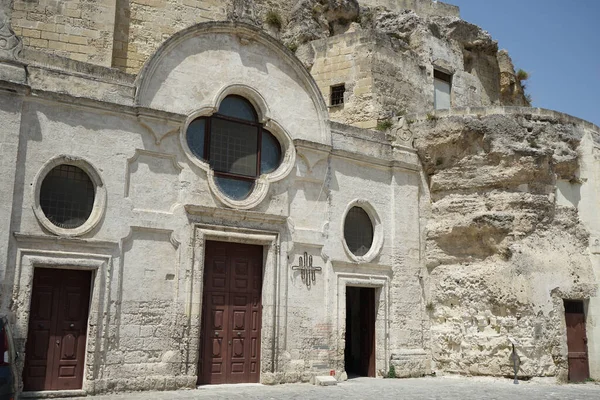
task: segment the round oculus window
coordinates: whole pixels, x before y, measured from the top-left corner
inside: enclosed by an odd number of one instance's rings
[[[344,236],[347,246],[351,253],[357,256],[363,256],[368,253],[371,248],[373,243],[374,231],[372,222],[368,214],[363,208],[357,207],[352,207],[347,213],[344,225]]]
[[[93,209],[95,196],[95,188],[93,183],[87,173],[80,168],[72,165],[63,164],[55,167],[46,175],[41,185],[40,192],[40,206],[47,219],[53,224],[59,227],[67,229],[71,229],[80,227],[87,221],[91,214]]]

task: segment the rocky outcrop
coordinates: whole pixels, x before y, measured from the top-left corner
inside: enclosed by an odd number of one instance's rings
[[[415,146],[422,161],[429,185],[431,205],[426,232],[426,264],[431,289],[427,308],[431,323],[434,367],[445,371],[472,374],[511,375],[509,336],[517,340],[521,363],[520,376],[563,376],[568,367],[563,333],[562,298],[588,298],[595,295],[594,275],[587,252],[588,233],[580,221],[575,207],[557,205],[557,181],[578,183],[580,142],[586,133],[583,128],[559,117],[542,117],[524,112],[507,115],[478,115],[438,117],[433,115],[412,124],[411,130],[415,135]]]
[[[338,33],[344,32],[348,27],[350,23],[358,18],[359,12],[358,0],[299,0],[291,11],[289,23],[287,25],[282,36],[284,42],[290,46],[296,47],[310,41],[325,38]]]
[[[517,76],[511,58],[506,50],[500,50],[497,55],[500,72],[500,87],[501,101],[503,105],[526,106],[530,106],[530,100],[526,97],[522,81]]]

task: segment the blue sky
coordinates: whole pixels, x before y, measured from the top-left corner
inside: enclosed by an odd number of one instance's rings
[[[462,19],[477,25],[488,31],[499,44],[499,49],[507,49],[517,70],[521,68],[530,74],[527,91],[532,95],[533,106],[557,110],[590,121],[600,126],[600,0],[441,0],[445,2],[459,6]]]

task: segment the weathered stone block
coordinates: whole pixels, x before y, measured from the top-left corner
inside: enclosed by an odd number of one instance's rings
[[[393,365],[395,370],[395,374],[397,378],[419,377],[427,375],[431,373],[431,363],[429,354],[423,350],[419,349],[413,350],[400,350],[391,353],[390,365]]]

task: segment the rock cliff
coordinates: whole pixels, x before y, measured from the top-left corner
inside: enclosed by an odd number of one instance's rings
[[[560,182],[577,190],[581,183],[579,176],[580,159],[578,149],[587,130],[559,116],[538,116],[523,109],[522,113],[438,117],[432,114],[413,123],[414,143],[423,164],[430,191],[431,208],[427,219],[425,259],[430,288],[427,310],[430,318],[432,351],[435,367],[442,370],[471,374],[511,375],[509,337],[516,339],[521,360],[520,376],[564,376],[567,366],[562,309],[562,298],[587,298],[595,295],[596,286],[585,282],[595,282],[588,254],[588,233],[579,218],[576,206],[560,205],[556,200]],[[591,134],[598,142],[598,132]]]

